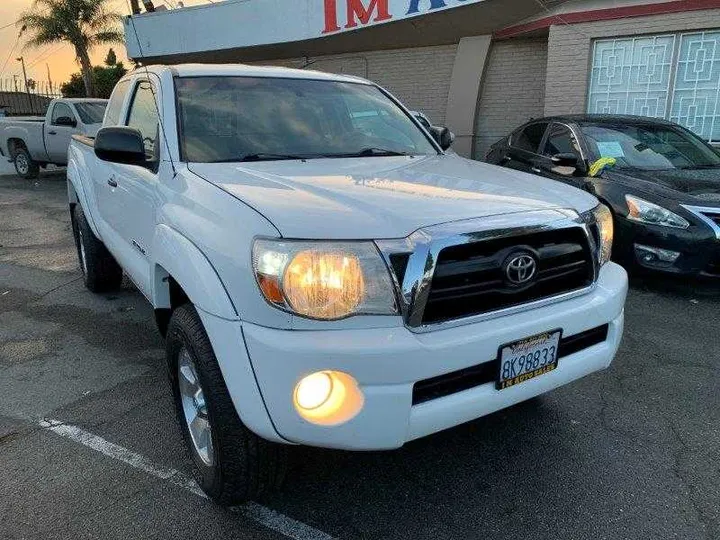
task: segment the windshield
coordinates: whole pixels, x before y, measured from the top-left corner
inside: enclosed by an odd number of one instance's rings
[[[712,148],[699,138],[685,130],[664,125],[640,124],[616,124],[581,124],[581,130],[585,136],[590,151],[596,159],[603,157],[616,158],[616,168],[632,168],[654,170],[707,168],[720,167],[720,156]]]
[[[184,161],[191,162],[228,162],[302,158],[437,154],[436,150],[426,136],[398,106],[376,87],[366,84],[316,80],[251,77],[193,77],[176,79],[176,86],[180,123],[180,139]]]
[[[77,103],[76,101],[75,106],[83,124],[102,124],[104,115],[107,104],[102,102],[95,102]]]

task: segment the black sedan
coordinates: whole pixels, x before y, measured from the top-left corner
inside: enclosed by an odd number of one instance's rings
[[[591,192],[612,210],[615,225],[614,259],[632,267],[681,274],[720,277],[720,153],[686,128],[667,121],[642,117],[611,115],[571,115],[532,120],[492,146],[486,158],[488,162],[561,181]]]

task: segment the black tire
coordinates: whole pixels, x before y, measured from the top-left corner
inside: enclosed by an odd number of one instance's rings
[[[39,163],[33,160],[28,151],[24,146],[17,146],[13,154],[13,160],[16,172],[22,178],[31,180],[39,177],[40,167]]]
[[[71,215],[74,236],[77,250],[78,258],[86,287],[94,293],[99,293],[119,289],[121,285],[123,273],[122,269],[104,245],[94,234],[88,223],[81,206],[76,204]]]
[[[172,386],[178,422],[188,450],[195,464],[195,475],[201,487],[209,497],[222,506],[236,505],[278,488],[283,482],[287,468],[287,450],[285,446],[267,441],[252,433],[241,421],[229,394],[210,342],[202,323],[194,307],[190,304],[185,304],[174,311],[169,322],[166,341],[166,353],[169,375]],[[193,363],[204,397],[206,413],[202,416],[209,422],[212,442],[212,463],[204,462],[193,441],[183,407],[178,370],[179,359],[183,348],[187,351]]]

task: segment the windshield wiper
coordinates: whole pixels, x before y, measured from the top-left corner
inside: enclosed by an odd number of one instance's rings
[[[413,154],[386,149],[373,147],[368,147],[356,152],[349,153],[327,154],[326,157],[350,158],[351,157],[376,157],[399,156],[408,156]]]
[[[299,160],[306,159],[308,156],[299,155],[275,153],[255,153],[244,155],[235,161],[242,162],[266,161],[281,160]]]

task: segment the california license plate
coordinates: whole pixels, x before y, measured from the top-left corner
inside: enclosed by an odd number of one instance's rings
[[[545,374],[557,368],[558,362],[558,348],[563,330],[556,330],[527,338],[501,347],[499,354],[499,373],[496,388],[501,390]]]

